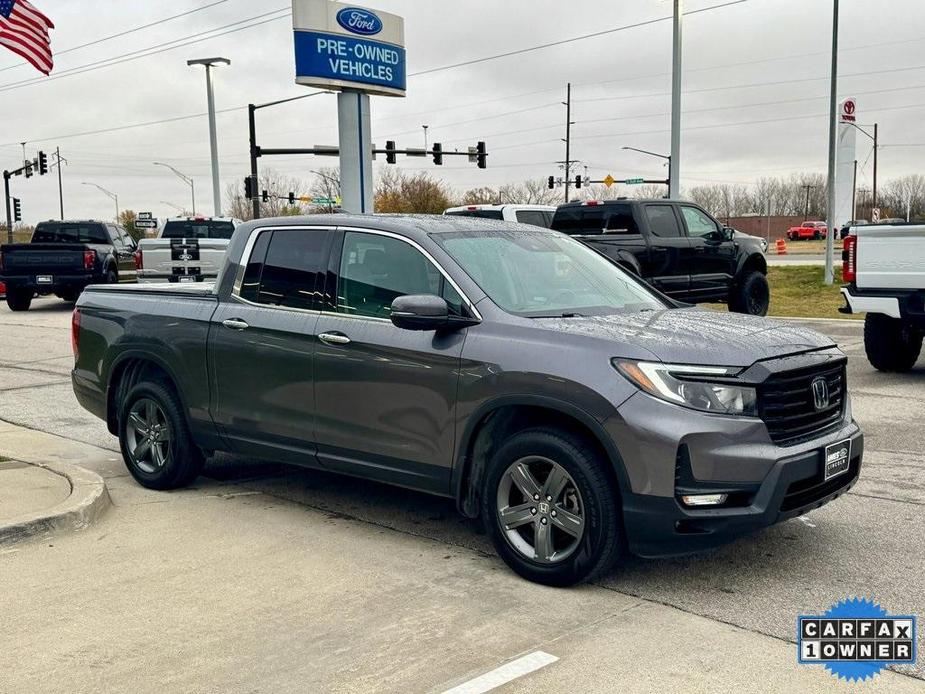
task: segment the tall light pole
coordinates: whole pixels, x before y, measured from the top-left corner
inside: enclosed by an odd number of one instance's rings
[[[423,132],[424,138],[424,148],[426,152],[428,145],[428,131],[429,125],[424,124],[426,125],[422,125]]]
[[[192,178],[182,173],[172,166],[168,164],[160,162],[153,162],[153,165],[156,165],[165,167],[172,171],[175,175],[189,185],[191,189],[192,214],[196,215],[195,191],[194,182]]]
[[[682,24],[683,0],[674,0],[672,86],[670,163],[669,174],[669,198],[675,199],[680,196],[679,174],[680,170],[680,136],[681,114],[681,81],[682,59]]]
[[[104,193],[108,196],[115,202],[116,213],[115,219],[117,223],[119,220],[119,210],[118,195],[106,189],[99,185],[94,183],[82,182],[81,185],[91,186],[95,187]]]
[[[221,217],[221,200],[216,127],[214,95],[211,70],[213,66],[220,64],[230,65],[230,59],[219,57],[196,59],[187,61],[188,66],[201,65],[205,66],[207,93],[208,113],[210,136],[211,162],[214,205],[214,213],[216,217]]]
[[[836,166],[837,131],[837,70],[839,7],[839,0],[833,0],[833,19],[830,88],[829,137],[829,151],[827,185],[827,223],[828,231],[826,238],[825,283],[832,284],[834,280],[834,249],[836,192],[835,188]]]
[[[670,187],[672,178],[673,164],[672,157],[669,155],[665,155],[634,147],[628,146],[624,146],[620,149],[633,151],[641,153],[666,160],[669,171],[668,177],[669,185],[669,192],[668,197],[671,198]]]

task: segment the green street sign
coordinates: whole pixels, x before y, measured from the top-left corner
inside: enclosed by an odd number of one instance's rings
[[[645,179],[641,178],[632,178],[630,179],[626,179],[625,182],[626,185],[643,184]]]

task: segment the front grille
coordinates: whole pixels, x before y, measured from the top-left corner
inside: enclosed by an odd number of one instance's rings
[[[793,445],[813,438],[838,426],[843,416],[846,390],[845,365],[843,361],[835,365],[830,363],[820,366],[815,366],[773,375],[758,387],[758,402],[759,414],[767,426],[771,439],[781,445]],[[829,406],[817,410],[814,401],[812,382],[819,377],[825,378],[829,392]]]
[[[848,471],[826,481],[822,481],[822,475],[818,474],[813,477],[795,482],[790,485],[782,502],[781,512],[788,512],[812,504],[837,491],[853,480],[857,475],[860,462],[860,457],[851,458]]]

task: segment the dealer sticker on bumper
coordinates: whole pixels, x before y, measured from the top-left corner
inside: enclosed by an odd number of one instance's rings
[[[850,463],[851,440],[849,439],[826,446],[824,453],[824,482],[832,478],[848,471]]]

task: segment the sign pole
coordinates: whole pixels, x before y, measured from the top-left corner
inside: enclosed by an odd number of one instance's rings
[[[839,0],[833,0],[833,17],[830,82],[829,137],[828,173],[827,178],[827,208],[828,230],[826,238],[826,251],[824,280],[826,284],[831,285],[834,281],[834,237],[835,233],[836,175],[837,124],[836,120],[837,106],[837,85]]]
[[[338,94],[338,118],[342,208],[351,213],[372,213],[374,208],[372,176],[372,149],[370,125],[370,107],[368,94],[354,89],[345,89]]]
[[[6,204],[6,219],[8,235],[8,243],[13,244],[13,226],[11,209],[9,184],[10,174],[7,170],[3,172],[4,182],[4,196]]]

